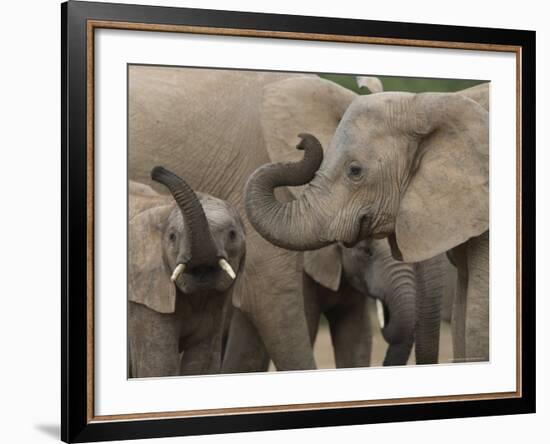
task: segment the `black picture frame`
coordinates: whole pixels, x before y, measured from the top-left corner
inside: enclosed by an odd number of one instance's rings
[[[61,5],[62,103],[62,177],[62,314],[61,436],[64,442],[82,442],[300,428],[514,414],[535,412],[535,111],[535,32],[528,31],[313,17],[115,4],[70,1]],[[89,377],[88,343],[93,330],[87,298],[89,287],[89,189],[88,172],[90,165],[87,150],[90,135],[86,129],[90,111],[87,107],[87,56],[88,25],[89,20],[267,31],[338,36],[367,36],[375,38],[446,42],[456,42],[493,45],[512,45],[520,48],[521,108],[521,143],[520,173],[521,181],[521,327],[521,395],[511,398],[471,400],[358,407],[325,408],[316,410],[241,413],[228,415],[207,415],[192,417],[107,421],[96,421],[90,416]]]

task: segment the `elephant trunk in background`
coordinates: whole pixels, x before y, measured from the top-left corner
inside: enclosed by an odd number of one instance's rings
[[[281,186],[300,186],[308,183],[313,179],[323,160],[323,150],[321,144],[314,136],[307,134],[300,134],[301,141],[296,148],[304,151],[304,158],[297,163],[285,162],[265,165],[257,170],[249,179],[246,186],[246,211],[249,219],[257,231],[266,239],[277,246],[293,250],[314,250],[326,245],[316,234],[316,229],[320,229],[315,219],[306,217],[312,210],[312,205],[305,192],[298,200],[286,203],[279,202],[274,195],[274,189]],[[314,182],[309,185],[314,187]]]
[[[416,361],[417,364],[431,364],[438,363],[439,355],[440,324],[441,312],[441,302],[444,289],[443,270],[443,266],[440,255],[434,258],[414,264],[418,278],[417,283],[418,290],[416,306],[417,320],[415,345]]]
[[[405,365],[409,357],[414,339],[415,329],[415,311],[416,289],[416,279],[412,267],[408,264],[396,262],[390,257],[385,259],[388,263],[386,270],[387,282],[391,282],[390,291],[384,298],[384,303],[387,309],[385,315],[390,317],[382,330],[383,337],[388,342],[389,346],[386,356],[384,360],[384,365]]]
[[[211,235],[207,219],[201,204],[195,193],[185,181],[173,173],[162,167],[155,167],[152,171],[151,175],[152,179],[166,186],[170,191],[182,213],[185,224],[185,230],[189,248],[189,258],[178,258],[178,262],[186,267],[191,267],[199,265],[216,265],[218,253],[216,245]]]

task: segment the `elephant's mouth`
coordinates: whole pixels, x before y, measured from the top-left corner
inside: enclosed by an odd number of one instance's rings
[[[200,286],[209,287],[214,286],[221,277],[221,270],[215,266],[206,265],[195,267],[188,272],[184,275],[186,279],[194,282],[196,286]]]
[[[178,278],[176,285],[183,294],[192,294],[206,291],[225,292],[233,285],[234,281],[228,277],[221,271],[214,271],[205,275],[197,276],[185,273]]]
[[[372,233],[371,226],[371,218],[367,214],[363,214],[360,218],[355,230],[350,237],[351,239],[342,240],[342,244],[347,248],[351,248],[353,247],[363,240],[370,238]]]
[[[211,290],[223,292],[230,288],[234,282],[235,274],[233,270],[225,258],[216,263],[208,264],[201,264],[190,267],[185,267],[180,273],[172,276],[175,284],[183,293],[188,294],[206,290]]]

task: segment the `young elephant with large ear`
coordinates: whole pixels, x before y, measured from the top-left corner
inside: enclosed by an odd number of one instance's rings
[[[221,373],[224,335],[228,329],[233,285],[245,259],[245,241],[243,225],[235,209],[226,202],[208,195],[194,192],[184,180],[164,168],[156,167],[152,172],[152,178],[169,189],[171,196],[160,195],[148,186],[133,182],[129,185],[129,274],[128,278],[129,310],[129,377],[145,377],[217,373]]]
[[[320,249],[306,252],[304,256],[304,270],[314,283],[306,279],[305,294],[309,315],[316,331],[320,312],[324,312],[329,321],[337,367],[368,366],[370,362],[371,334],[369,320],[365,313],[368,296],[376,300],[378,318],[382,334],[388,345],[383,365],[406,365],[415,341],[417,364],[430,364],[438,362],[440,324],[440,308],[448,262],[444,254],[417,264],[404,263],[393,258],[387,239],[362,241],[350,249],[340,244],[332,244]]]
[[[270,164],[260,168],[251,176],[247,185],[246,206],[249,219],[260,234],[278,246],[298,250],[311,250],[339,241],[350,247],[362,239],[389,236],[394,256],[407,262],[419,262],[451,249],[458,269],[458,277],[454,322],[454,351],[456,360],[489,360],[489,342],[488,264],[489,256],[489,173],[488,112],[479,103],[459,93],[380,93],[355,98],[341,120],[323,161],[322,147],[316,138],[310,135],[304,136],[301,145],[306,151],[304,159],[298,163]],[[274,198],[273,188],[288,185],[308,185],[296,201],[281,203]]]
[[[385,240],[371,241],[362,241],[351,249],[335,243],[320,249],[306,252],[304,256],[304,298],[306,302],[306,312],[315,334],[318,327],[319,318],[321,311],[328,320],[337,368],[370,366],[371,359],[372,339],[368,299],[375,298],[378,308],[384,308],[378,315],[382,334],[388,345],[383,365],[405,365],[408,361],[414,340],[416,314],[415,309],[417,291],[414,270],[412,265],[396,261],[391,257],[391,252]]]

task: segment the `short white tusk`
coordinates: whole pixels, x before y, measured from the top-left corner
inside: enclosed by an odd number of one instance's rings
[[[384,310],[382,302],[378,299],[376,299],[376,303],[377,315],[379,323],[381,329],[384,329],[385,325],[384,314]]]
[[[180,264],[177,265],[172,274],[171,279],[172,282],[175,282],[179,276],[185,269],[185,264],[180,263]]]
[[[219,260],[219,266],[234,280],[236,277],[236,275],[230,264],[224,259],[223,258]]]

